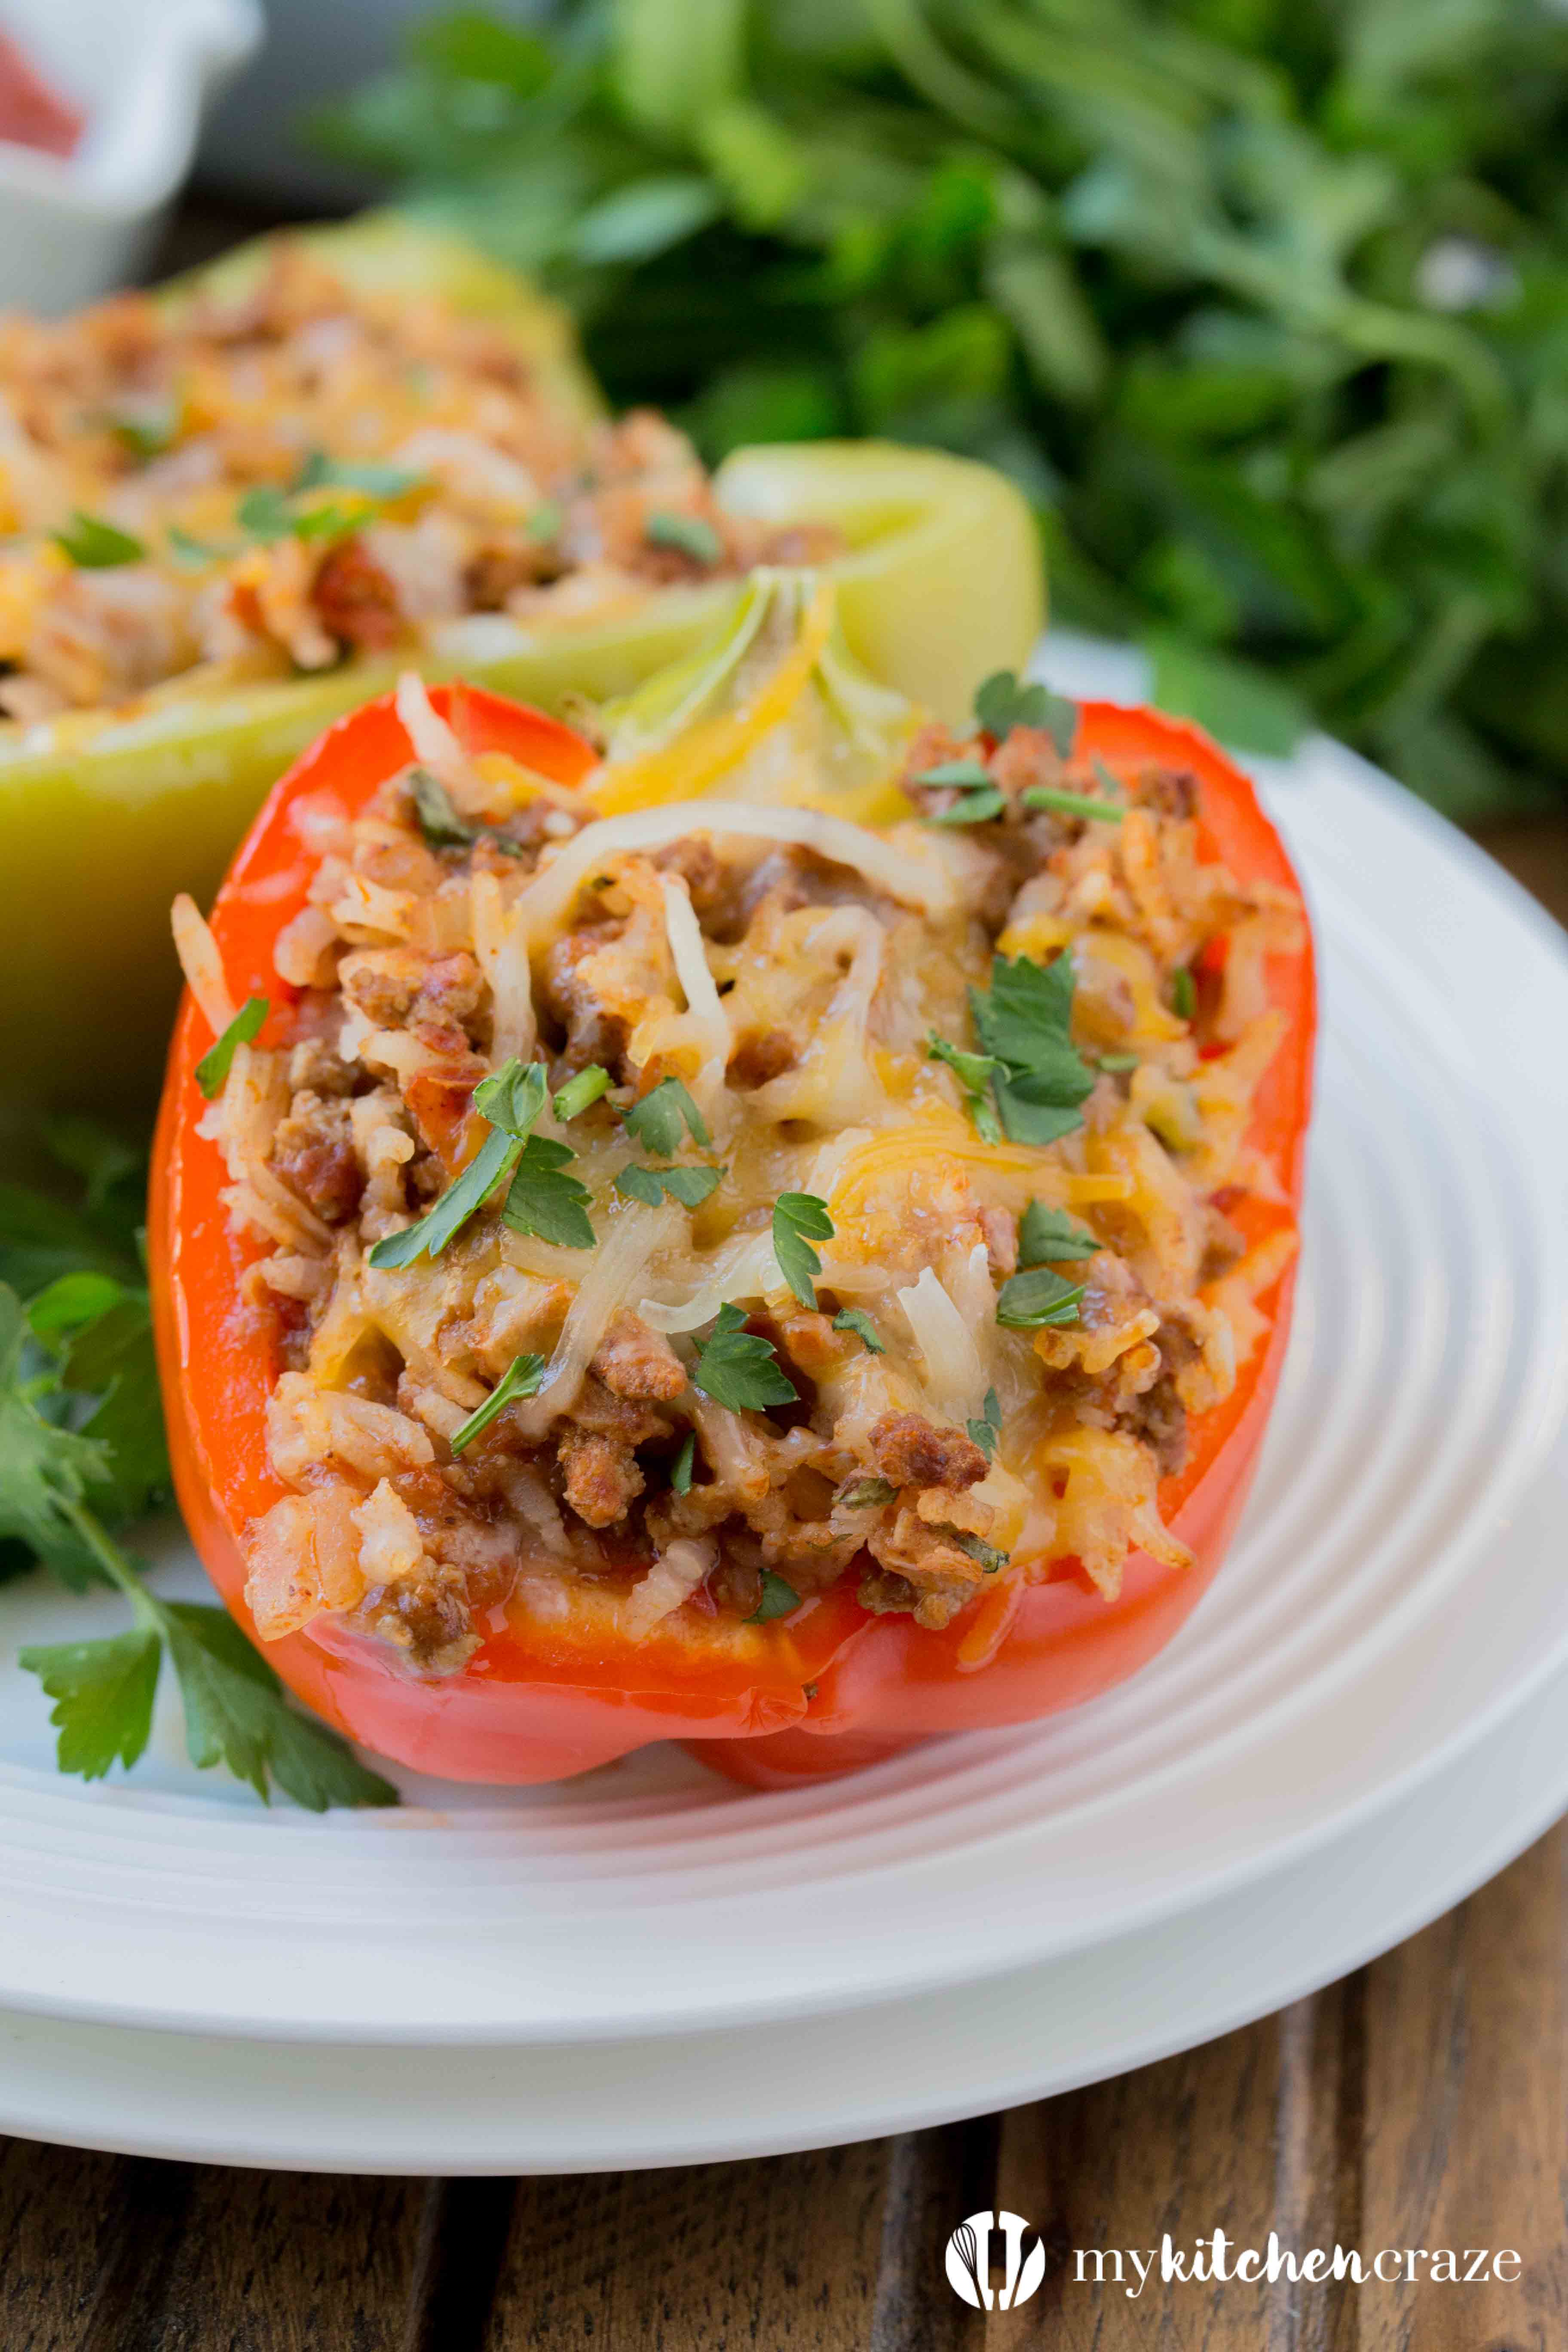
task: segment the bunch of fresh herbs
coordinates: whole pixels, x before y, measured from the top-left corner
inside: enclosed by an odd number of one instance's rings
[[[1022,482],[1041,515],[1058,618],[1142,640],[1153,655],[1157,698],[1257,748],[1284,748],[1309,716],[1365,746],[1433,801],[1468,819],[1548,802],[1568,774],[1568,691],[1555,653],[1568,618],[1568,16],[1560,0],[557,0],[541,15],[446,14],[416,35],[406,60],[336,107],[316,135],[544,278],[572,302],[610,393],[679,409],[711,459],[741,442],[870,432],[984,457]]]

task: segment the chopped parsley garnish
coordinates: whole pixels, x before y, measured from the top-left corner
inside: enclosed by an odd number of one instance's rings
[[[952,1544],[979,1564],[986,1574],[994,1574],[1006,1565],[1010,1555],[987,1542],[977,1535],[943,1524],[942,1531]]]
[[[608,1091],[612,1083],[609,1072],[602,1066],[591,1065],[575,1074],[553,1098],[555,1117],[563,1123],[574,1118]]]
[[[1031,1329],[1068,1325],[1077,1320],[1086,1285],[1070,1283],[1048,1265],[1039,1265],[1014,1275],[1004,1284],[998,1297],[995,1313],[997,1323],[1006,1328]]]
[[[1196,990],[1193,974],[1189,967],[1180,966],[1172,974],[1170,988],[1172,1007],[1180,1018],[1189,1024],[1194,1020],[1196,1011]]]
[[[1025,685],[1012,671],[997,671],[983,682],[974,696],[973,711],[980,727],[1000,745],[1016,728],[1043,729],[1049,733],[1059,755],[1065,759],[1070,752],[1078,723],[1078,706],[1039,683]]]
[[[969,990],[976,1030],[986,1053],[1004,1066],[993,1073],[992,1085],[1002,1126],[1012,1141],[1044,1147],[1075,1129],[1083,1123],[1078,1107],[1092,1090],[1096,1079],[1071,1043],[1070,1025],[1075,977],[1069,952],[1064,952],[1045,967],[1027,959],[994,958],[990,991]]]
[[[824,1201],[812,1193],[788,1192],[780,1195],[773,1211],[772,1234],[773,1250],[784,1279],[797,1300],[806,1308],[816,1312],[818,1305],[814,1278],[821,1272],[821,1259],[814,1243],[833,1238],[836,1228]]]
[[[511,1229],[567,1248],[592,1248],[597,1240],[589,1216],[592,1196],[582,1181],[561,1171],[577,1156],[565,1142],[531,1134],[528,1137],[502,1207],[502,1221]]]
[[[50,535],[77,569],[111,569],[143,560],[148,552],[142,541],[103,519],[79,509],[74,510],[68,526]]]
[[[552,541],[558,537],[564,521],[564,511],[558,502],[545,499],[529,512],[525,520],[525,528],[531,537],[543,542]]]
[[[209,1101],[216,1096],[227,1077],[237,1046],[253,1041],[264,1024],[269,1009],[269,999],[258,995],[250,997],[198,1063],[195,1074],[199,1089]]]
[[[1140,1066],[1140,1055],[1131,1052],[1114,1052],[1100,1055],[1096,1057],[1099,1068],[1109,1074],[1121,1074],[1134,1070]]]
[[[453,1434],[449,1442],[453,1455],[460,1455],[510,1402],[536,1394],[542,1379],[546,1360],[538,1354],[520,1353],[487,1398]]]
[[[988,1390],[983,1404],[983,1418],[967,1420],[965,1426],[969,1436],[989,1463],[994,1457],[1002,1425],[1001,1410],[994,1387]]]
[[[952,787],[960,795],[946,810],[932,814],[928,821],[946,824],[965,824],[987,822],[1005,813],[1005,797],[996,786],[988,770],[978,761],[959,760],[941,763],[920,773],[910,781],[918,787]]]
[[[321,486],[349,488],[377,501],[394,501],[427,484],[426,477],[416,472],[381,462],[343,463],[317,449],[303,461],[290,487],[294,494]]]
[[[1059,1261],[1079,1260],[1094,1254],[1100,1246],[1094,1234],[1059,1209],[1031,1199],[1018,1224],[1018,1249],[1020,1265],[1025,1267]]]
[[[289,1706],[277,1676],[223,1609],[163,1601],[145,1589],[132,1561],[86,1500],[89,1487],[111,1508],[129,1465],[119,1459],[121,1440],[95,1416],[88,1427],[72,1430],[47,1416],[70,1396],[60,1366],[37,1372],[26,1362],[31,1324],[14,1291],[0,1285],[0,1536],[18,1538],[69,1583],[92,1580],[116,1588],[131,1605],[132,1630],[108,1638],[29,1647],[18,1662],[38,1676],[52,1706],[59,1769],[95,1780],[118,1761],[132,1766],[146,1748],[163,1659],[167,1653],[180,1685],[189,1759],[200,1769],[223,1761],[266,1800],[273,1780],[305,1807],[395,1803],[396,1790],[362,1765],[337,1735]],[[43,1315],[47,1326],[62,1308],[58,1298]]]
[[[700,1148],[710,1146],[710,1134],[692,1097],[680,1080],[668,1076],[622,1114],[624,1124],[647,1150],[663,1158],[671,1158],[680,1144],[682,1127]]]
[[[203,540],[176,525],[169,528],[166,538],[169,551],[175,561],[185,568],[199,568],[227,560],[239,551],[238,547],[227,547]]]
[[[531,1129],[543,1107],[547,1090],[542,1066],[536,1062],[524,1065],[514,1058],[474,1090],[474,1106],[493,1128],[469,1165],[425,1215],[402,1231],[384,1237],[366,1253],[368,1265],[378,1270],[403,1268],[425,1255],[436,1257],[482,1204],[499,1182],[517,1170]]]
[[[891,1482],[882,1476],[870,1476],[855,1482],[840,1490],[834,1499],[834,1507],[855,1510],[881,1507],[894,1499],[897,1490]]]
[[[1049,811],[1098,822],[1120,823],[1125,813],[1121,807],[1110,804],[1093,797],[1046,786],[1029,786],[1021,794],[1021,805],[1029,812]]]
[[[179,431],[179,413],[172,404],[117,411],[107,419],[110,429],[122,446],[146,460],[170,449]]]
[[[702,518],[662,510],[648,515],[643,533],[647,543],[679,552],[707,569],[722,561],[724,544],[713,525]]]
[[[837,1330],[849,1332],[858,1337],[868,1352],[879,1355],[886,1353],[886,1348],[869,1315],[862,1309],[845,1308],[833,1318],[833,1328]]]
[[[695,1461],[696,1432],[689,1431],[673,1465],[670,1475],[670,1486],[677,1494],[686,1495],[692,1486]]]
[[[790,1614],[800,1606],[800,1596],[784,1578],[770,1570],[764,1570],[763,1577],[762,1595],[757,1608],[744,1622],[764,1623]]]
[[[991,1079],[1003,1066],[994,1057],[959,1048],[930,1030],[926,1043],[928,1058],[937,1059],[952,1068],[964,1091],[965,1105],[983,1140],[992,1144],[1001,1141],[1001,1129],[989,1097]]]
[[[521,846],[490,825],[470,824],[459,815],[444,784],[428,770],[417,763],[408,771],[407,781],[421,835],[427,846],[436,849],[465,849],[483,838],[506,854],[518,858],[524,854]]]
[[[761,1410],[798,1401],[797,1392],[778,1364],[773,1342],[744,1330],[746,1318],[740,1307],[727,1301],[720,1309],[710,1339],[699,1346],[692,1379],[695,1386],[717,1403],[732,1410]]]
[[[667,1195],[689,1208],[695,1209],[715,1191],[726,1171],[723,1168],[705,1166],[657,1169],[633,1163],[622,1171],[616,1180],[616,1192],[650,1206],[658,1206]]]

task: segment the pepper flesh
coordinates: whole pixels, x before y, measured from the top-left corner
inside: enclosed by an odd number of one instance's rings
[[[982,1601],[941,1633],[860,1609],[849,1577],[784,1621],[738,1629],[721,1643],[665,1627],[636,1645],[587,1622],[542,1627],[510,1611],[462,1671],[440,1680],[417,1680],[370,1643],[324,1619],[265,1648],[268,1658],[300,1698],[356,1741],[422,1771],[453,1779],[522,1784],[566,1777],[659,1738],[685,1738],[703,1760],[749,1785],[775,1786],[856,1768],[933,1733],[1031,1720],[1089,1697],[1136,1670],[1177,1630],[1214,1576],[1250,1481],[1284,1354],[1293,1281],[1289,1269],[1257,1302],[1269,1329],[1226,1402],[1191,1424],[1188,1468],[1160,1486],[1161,1516],[1195,1556],[1192,1568],[1173,1570],[1134,1552],[1117,1601],[1106,1601],[1068,1562],[1021,1591],[1013,1619],[988,1640]],[[244,1601],[246,1530],[285,1494],[267,1458],[264,1406],[282,1365],[273,1310],[246,1305],[241,1277],[263,1246],[232,1231],[220,1198],[226,1178],[216,1146],[196,1131],[205,1107],[194,1074],[209,1035],[188,996],[175,1027],[155,1150],[149,1242],[161,1372],[177,1493],[193,1540],[232,1614],[256,1638]],[[411,753],[401,725],[386,698],[338,724],[274,790],[221,889],[211,918],[233,995],[289,1000],[272,968],[272,942],[303,901],[310,869],[291,814],[307,795],[324,791],[352,814]],[[1143,712],[1089,703],[1082,712],[1079,747],[1114,761],[1159,761],[1191,772],[1200,783],[1200,846],[1238,877],[1297,886],[1286,855],[1243,776],[1194,729]],[[1315,1000],[1310,948],[1269,960],[1269,999],[1287,1015],[1288,1033],[1258,1093],[1248,1140],[1273,1163],[1282,1195],[1274,1204],[1252,1196],[1235,1213],[1249,1243],[1294,1220],[1300,1201],[1311,1079]],[[592,763],[591,748],[553,721],[478,690],[438,688],[431,698],[473,750],[504,749],[535,770],[572,782]]]
[[[616,697],[705,641],[721,623],[744,584],[732,579],[654,591],[635,611],[611,621],[528,628],[502,614],[479,614],[443,626],[400,658],[360,658],[307,678],[216,687],[180,677],[112,709],[70,713],[35,728],[0,723],[0,1100],[134,1105],[152,1092],[174,1002],[164,939],[167,904],[181,888],[205,902],[268,787],[326,725],[383,690],[409,665],[436,678],[460,674],[551,709],[574,695]],[[943,715],[958,717],[987,669],[1023,661],[1043,622],[1041,572],[1034,523],[1020,492],[990,468],[936,451],[845,443],[737,451],[714,478],[720,502],[747,515],[836,525],[849,551],[833,565],[846,643],[875,675]],[[314,249],[352,288],[441,293],[457,310],[509,329],[563,412],[592,417],[600,406],[560,308],[465,244],[389,214],[306,234]],[[235,296],[266,262],[267,239],[169,289],[172,307],[208,291]]]

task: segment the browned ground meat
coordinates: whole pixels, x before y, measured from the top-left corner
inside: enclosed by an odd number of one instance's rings
[[[297,1093],[290,1116],[279,1127],[270,1160],[278,1175],[328,1224],[342,1223],[356,1212],[364,1182],[353,1147],[345,1102]]]
[[[963,1490],[981,1481],[986,1474],[986,1460],[980,1448],[959,1429],[938,1426],[910,1412],[884,1416],[871,1430],[871,1443],[880,1473],[896,1487],[943,1486]]]
[[[743,1088],[757,1088],[795,1066],[798,1052],[797,1044],[787,1030],[776,1028],[759,1034],[752,1034],[742,1039],[727,1067],[729,1083]]]
[[[386,649],[396,644],[406,631],[395,583],[356,536],[334,545],[324,560],[311,588],[311,599],[328,633],[342,644],[363,649]]]
[[[644,1476],[628,1444],[618,1439],[571,1425],[560,1437],[558,1454],[564,1478],[564,1499],[580,1518],[593,1528],[605,1528],[624,1517],[631,1502],[644,1491]]]
[[[616,1320],[593,1358],[591,1370],[613,1395],[626,1401],[673,1401],[684,1392],[688,1376],[666,1337],[651,1330],[637,1315],[624,1311]]]

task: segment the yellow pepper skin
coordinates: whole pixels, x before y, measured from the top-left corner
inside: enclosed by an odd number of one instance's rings
[[[112,710],[74,712],[39,726],[0,725],[0,1108],[46,1103],[133,1110],[153,1094],[178,986],[166,910],[178,889],[206,903],[266,791],[322,728],[392,684],[406,656],[353,660],[328,673],[247,685],[191,673]],[[1044,620],[1041,565],[1033,520],[1020,493],[991,469],[940,452],[844,442],[739,450],[718,471],[720,502],[751,517],[836,524],[849,550],[830,566],[846,643],[871,673],[956,723],[984,675],[1025,660]],[[502,614],[474,614],[432,634],[416,659],[426,677],[461,675],[553,711],[572,696],[616,697],[701,643],[722,623],[741,588],[734,579],[653,592],[635,611],[602,620],[527,628]],[[362,286],[439,291],[457,307],[509,325],[569,408],[592,415],[601,407],[560,309],[468,247],[415,223],[383,214],[308,235],[335,271]],[[167,289],[172,303],[210,286],[230,292],[264,258],[265,240]]]

